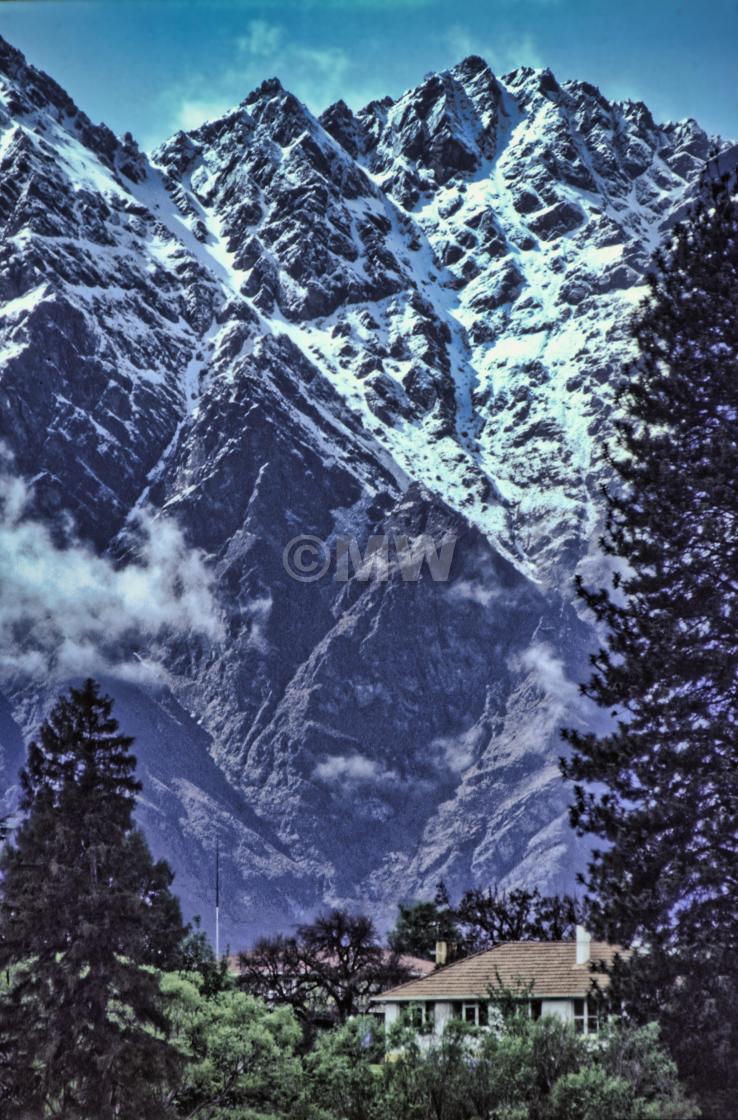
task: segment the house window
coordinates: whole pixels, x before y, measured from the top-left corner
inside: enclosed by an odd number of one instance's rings
[[[410,1003],[402,1004],[400,1010],[400,1018],[403,1025],[411,1027],[417,1030],[421,1030],[424,1028],[432,1030],[435,1017],[435,1005],[432,1001],[423,1003]]]
[[[404,1025],[418,1030],[423,1024],[423,1005],[419,1003],[402,1004],[401,1011],[401,1020]]]
[[[532,999],[530,1002],[530,1017],[534,1020],[540,1019],[542,1014],[542,999]]]
[[[574,1022],[576,1033],[595,1033],[600,1029],[601,1021],[600,1009],[596,1001],[591,997],[574,999]]]
[[[462,1020],[470,1025],[479,1026],[486,1026],[488,1023],[488,1005],[485,1003],[473,1002],[464,1002],[462,1009]]]

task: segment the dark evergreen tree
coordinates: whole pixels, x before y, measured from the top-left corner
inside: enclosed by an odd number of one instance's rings
[[[187,929],[180,947],[176,966],[178,971],[186,973],[197,973],[200,978],[200,991],[205,998],[210,998],[234,986],[234,981],[229,965],[229,958],[227,954],[222,956],[220,960],[216,959],[215,951],[206,933],[201,929],[201,917],[197,914]]]
[[[617,423],[618,447],[610,456],[617,482],[608,492],[604,549],[615,561],[612,589],[579,590],[607,634],[606,645],[593,659],[594,673],[584,692],[612,715],[611,729],[605,734],[566,733],[572,752],[562,771],[576,783],[572,819],[578,830],[603,839],[588,869],[590,923],[597,934],[625,943],[642,942],[649,951],[620,969],[620,985],[633,1015],[658,1014],[687,1083],[707,1100],[710,1086],[738,1093],[738,586],[738,214],[734,183],[726,179],[704,187],[702,200],[675,233],[669,252],[657,257],[649,295],[637,317],[635,333],[640,355],[622,387],[623,418]]]
[[[175,959],[183,930],[178,903],[169,890],[173,875],[164,862],[154,863],[142,834],[133,825],[132,815],[138,790],[130,738],[119,734],[110,699],[101,695],[97,684],[91,680],[60,699],[29,749],[26,767],[21,773],[23,821],[2,855],[3,880],[0,907],[0,967],[9,971],[10,987],[0,1001],[0,1089],[4,1118],[61,1116],[68,1120],[130,1120],[167,1115],[158,1102],[160,1088],[177,1066],[176,1054],[166,1041],[167,1022],[156,974],[150,966],[169,966]]]
[[[463,951],[456,922],[456,917],[444,882],[438,882],[434,900],[399,904],[396,922],[388,937],[388,943],[395,952],[435,961],[437,941],[447,942],[451,957]]]
[[[536,889],[517,888],[507,891],[491,888],[486,889],[473,888],[464,892],[455,911],[466,952],[475,952],[503,942],[522,940],[561,940],[574,938],[578,916],[578,903],[569,895],[544,896]]]

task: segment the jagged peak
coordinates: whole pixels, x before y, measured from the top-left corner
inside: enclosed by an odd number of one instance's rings
[[[481,56],[472,54],[467,56],[452,68],[451,72],[475,77],[482,73],[487,73],[494,76],[492,71],[487,62]]]
[[[705,131],[699,124],[695,118],[690,116],[677,119],[676,121],[668,121],[663,128],[680,129],[702,133]]]
[[[255,123],[269,128],[273,140],[282,147],[289,145],[302,133],[306,131],[314,133],[319,126],[316,119],[303,102],[284,86],[277,77],[266,79],[241,103]]]
[[[3,72],[7,72],[11,63],[17,66],[24,66],[28,65],[22,52],[10,44],[4,37],[0,35],[0,68]]]
[[[318,123],[308,109],[295,95],[285,88],[279,78],[273,77],[263,81],[240,102],[216,117],[192,129],[178,132],[164,142],[157,150],[158,154],[165,153],[189,160],[196,152],[187,150],[187,144],[194,144],[197,149],[206,146],[216,145],[233,137],[244,139],[258,126],[267,126],[274,141],[282,146],[292,142],[304,131],[314,132]]]
[[[347,104],[344,99],[340,98],[328,106],[321,115],[320,120],[329,115],[349,119],[355,119],[355,115]]]
[[[625,100],[617,101],[614,104],[619,107],[626,119],[632,119],[638,124],[642,124],[649,128],[655,128],[656,124],[649,108],[642,100],[626,99]],[[668,125],[663,127],[668,129]]]
[[[88,121],[87,117],[80,111],[67,92],[53,79],[47,74],[29,63],[23,53],[0,36],[0,74],[8,78],[13,84],[13,89],[25,104],[20,104],[16,107],[26,112],[44,108],[45,104],[61,111],[72,117],[78,115]]]
[[[152,153],[152,161],[156,164],[164,165],[181,175],[192,165],[205,148],[216,146],[222,138],[252,131],[254,125],[248,113],[240,104],[226,110],[222,115],[188,130],[181,129],[163,141]]]
[[[563,82],[563,88],[567,94],[575,98],[585,97],[593,101],[602,108],[609,112],[612,108],[612,103],[601,91],[596,85],[587,81],[579,80],[574,79]]]
[[[373,119],[382,122],[386,121],[389,111],[395,106],[395,100],[388,95],[382,98],[372,100],[355,114],[358,120],[362,121]]]
[[[250,106],[259,101],[272,98],[276,96],[287,94],[290,96],[278,77],[274,76],[262,81],[259,86],[252,90],[241,103],[246,106]]]
[[[476,100],[481,93],[482,97],[487,94],[491,95],[495,100],[499,99],[501,87],[499,81],[489,65],[480,55],[469,55],[450,69],[450,73],[472,98]]]
[[[503,84],[514,91],[526,91],[532,94],[540,94],[553,101],[563,92],[562,87],[550,68],[537,68],[525,65],[514,69],[502,76]]]
[[[253,120],[242,103],[228,109],[219,117],[209,120],[189,131],[187,135],[199,142],[211,143],[226,133],[245,126],[249,130],[253,128]]]
[[[450,70],[427,73],[419,84],[406,90],[394,104],[391,116],[395,117],[399,114],[403,121],[409,112],[421,119],[425,119],[429,114],[433,106],[445,95],[449,94],[458,84]]]
[[[174,166],[179,174],[183,173],[185,169],[197,155],[199,147],[195,142],[191,133],[179,130],[160,144],[153,153],[152,158],[155,163],[166,162]]]
[[[455,82],[463,89],[464,93],[472,102],[481,114],[495,109],[501,101],[503,92],[501,84],[486,61],[477,55],[470,55],[452,68],[451,73]]]
[[[103,123],[94,123],[75,103],[66,91],[50,76],[28,62],[22,52],[0,37],[0,76],[6,78],[5,100],[11,115],[32,117],[36,114],[46,112],[112,168],[121,143],[109,127]]]
[[[445,101],[445,106],[440,116],[454,114],[466,102],[471,102],[477,111],[483,107],[478,98],[481,91],[483,100],[487,93],[495,94],[499,87],[496,79],[483,60],[475,56],[470,56],[454,67],[436,72],[429,72],[418,85],[407,90],[395,101],[388,104],[388,119],[401,127],[412,117],[425,122],[434,112],[439,103]],[[483,91],[474,88],[481,76],[485,78]]]
[[[362,140],[362,127],[358,119],[343,99],[331,104],[319,117],[319,122],[323,129],[355,159],[363,147]]]
[[[526,83],[540,71],[528,65],[521,65],[503,74],[502,79],[506,85],[521,85]]]
[[[561,86],[556,77],[550,68],[548,67],[538,70],[538,83],[540,91],[547,94],[557,94],[561,92]]]

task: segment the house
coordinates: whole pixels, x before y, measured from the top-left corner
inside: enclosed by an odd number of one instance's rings
[[[604,991],[609,978],[592,970],[599,962],[608,966],[623,949],[603,942],[593,942],[583,927],[577,927],[576,940],[543,942],[533,941],[507,942],[438,969],[428,976],[405,983],[372,998],[374,1013],[383,1012],[386,1029],[402,1021],[421,1027],[430,1035],[441,1035],[448,1021],[455,1018],[479,1026],[487,1025],[491,989],[503,988],[516,992],[529,1006],[531,1016],[554,1015],[573,1023],[578,1032],[589,1033],[598,1029],[597,1003],[592,997],[593,981]]]

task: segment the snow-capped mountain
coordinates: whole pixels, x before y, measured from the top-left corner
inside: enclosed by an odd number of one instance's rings
[[[712,144],[694,120],[658,126],[643,103],[609,103],[594,87],[523,67],[499,79],[475,56],[393,100],[374,102],[355,115],[340,101],[317,119],[273,78],[225,116],[167,141],[152,157],[85,117],[58,86],[0,40],[0,435],[7,449],[3,542],[18,562],[0,605],[4,692],[0,734],[9,788],[27,736],[64,680],[103,671],[125,727],[135,735],[145,789],[141,815],[154,848],[172,860],[187,912],[209,913],[214,835],[221,836],[228,935],[239,945],[258,930],[283,928],[327,901],[362,906],[383,919],[400,897],[427,894],[442,876],[453,890],[494,881],[568,887],[583,856],[566,822],[567,792],[558,776],[559,725],[593,719],[576,694],[594,637],[573,606],[572,574],[592,558],[614,386],[629,354],[628,316],[642,295],[649,258],[690,196]],[[288,542],[306,533],[329,544],[351,537],[363,552],[370,537],[457,539],[449,578],[408,580],[394,560],[385,579],[294,581],[283,563]]]

